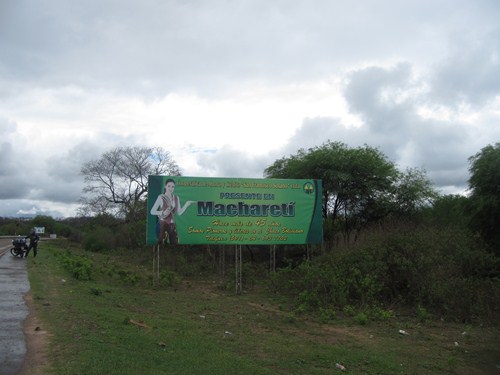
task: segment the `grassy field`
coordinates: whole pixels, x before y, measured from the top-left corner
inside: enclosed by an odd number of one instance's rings
[[[172,272],[164,271],[164,284],[152,288],[151,254],[138,254],[134,257],[117,253],[111,254],[87,253],[74,246],[60,240],[43,244],[38,257],[29,259],[29,274],[36,311],[50,335],[49,374],[321,374],[343,373],[335,364],[342,364],[349,374],[498,374],[499,348],[499,327],[459,324],[398,314],[380,321],[366,321],[338,314],[329,319],[295,312],[284,298],[271,294],[262,282],[253,282],[252,287],[237,295],[232,288],[223,287],[229,282],[216,275],[176,278]]]

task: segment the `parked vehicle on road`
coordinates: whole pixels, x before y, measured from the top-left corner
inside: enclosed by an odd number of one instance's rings
[[[27,240],[23,237],[20,236],[12,240],[12,244],[13,246],[10,250],[10,251],[13,256],[17,256],[21,258],[25,256],[28,248]]]

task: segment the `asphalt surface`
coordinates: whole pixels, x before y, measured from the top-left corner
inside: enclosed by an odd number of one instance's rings
[[[27,348],[23,328],[24,321],[28,315],[29,311],[23,297],[30,289],[27,271],[27,261],[31,260],[32,251],[28,260],[15,257],[10,254],[11,243],[11,239],[0,239],[0,375],[7,375],[16,374],[21,368],[27,352]]]

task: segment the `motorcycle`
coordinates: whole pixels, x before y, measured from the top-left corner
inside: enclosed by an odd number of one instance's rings
[[[23,258],[26,254],[28,247],[28,245],[26,239],[22,237],[19,237],[12,240],[12,244],[13,246],[10,250],[10,251],[13,256],[17,256],[21,258]]]

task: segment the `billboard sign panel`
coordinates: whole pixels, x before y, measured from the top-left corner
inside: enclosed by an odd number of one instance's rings
[[[216,178],[169,176],[149,176],[147,230],[146,241],[151,245],[159,243],[178,244],[309,244],[322,242],[321,181],[310,179],[261,179],[239,178]]]

